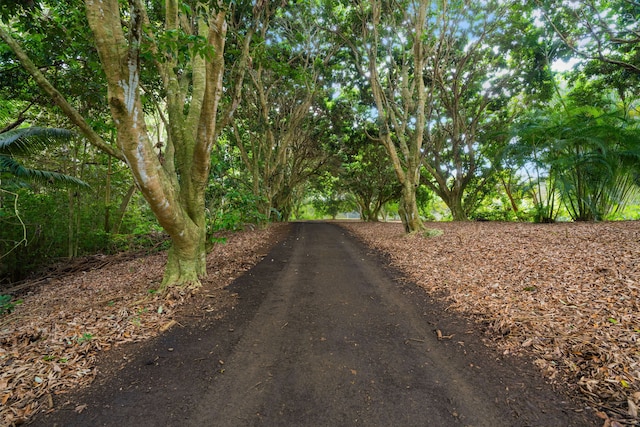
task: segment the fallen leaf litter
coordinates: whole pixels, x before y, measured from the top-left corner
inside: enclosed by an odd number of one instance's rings
[[[564,382],[578,391],[586,403],[594,408],[607,426],[637,425],[640,394],[640,222],[591,224],[431,223],[428,228],[443,230],[442,236],[403,235],[401,225],[392,223],[349,223],[344,225],[368,244],[383,251],[407,277],[449,304],[449,308],[474,317],[486,331],[488,340],[506,354],[532,353],[539,369],[551,381]],[[54,409],[54,396],[91,383],[96,375],[95,366],[99,352],[124,343],[142,341],[174,326],[176,311],[189,297],[165,300],[149,293],[161,280],[166,255],[160,254],[137,259],[104,265],[102,269],[85,271],[39,285],[31,290],[12,314],[0,318],[0,419],[3,425],[20,424],[38,412]],[[260,259],[259,249],[273,237],[274,229],[230,235],[227,244],[217,246],[208,258],[209,280],[222,288]]]
[[[568,223],[546,224],[470,222],[466,223],[428,223],[427,227],[444,233],[418,233],[404,236],[401,224],[394,223],[341,223],[367,244],[380,250],[411,280],[448,304],[449,309],[473,316],[486,331],[488,340],[505,354],[527,353],[534,356],[535,364],[550,381],[564,382],[605,420],[605,425],[639,425],[638,410],[640,403],[640,221],[607,223]]]
[[[96,362],[100,352],[125,343],[143,341],[171,328],[178,322],[174,318],[179,306],[190,300],[193,295],[173,295],[169,300],[155,293],[161,281],[166,257],[165,252],[132,259],[114,256],[115,261],[102,263],[100,268],[91,268],[95,263],[88,263],[88,269],[58,278],[37,281],[27,294],[19,296],[23,300],[11,314],[0,317],[0,426],[21,425],[36,413],[55,409],[53,396],[90,384],[96,376]],[[225,234],[226,243],[216,244],[207,259],[208,276],[205,280],[207,290],[221,289],[261,259],[265,248],[274,238],[279,225],[267,229]],[[78,412],[84,411],[85,405],[74,408]]]

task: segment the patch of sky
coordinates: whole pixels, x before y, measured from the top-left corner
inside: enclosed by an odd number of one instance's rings
[[[560,59],[553,62],[551,66],[552,71],[560,73],[569,71],[573,70],[576,66],[581,63],[580,59],[576,58],[571,58],[567,61]]]

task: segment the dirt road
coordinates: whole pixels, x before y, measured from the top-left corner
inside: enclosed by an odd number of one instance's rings
[[[446,312],[415,286],[396,280],[375,254],[371,254],[337,225],[322,223],[293,223],[291,235],[268,254],[263,261],[231,285],[230,290],[239,294],[239,303],[220,321],[211,316],[175,328],[127,355],[128,364],[99,381],[89,392],[79,396],[69,408],[35,420],[34,425],[95,426],[248,426],[259,425],[282,426],[577,426],[597,425],[587,412],[574,412],[575,405],[544,383],[534,368],[517,359],[506,359],[482,345],[477,326]]]

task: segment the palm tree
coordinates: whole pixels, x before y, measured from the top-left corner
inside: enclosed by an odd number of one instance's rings
[[[601,220],[623,208],[630,197],[637,189],[640,159],[640,138],[636,121],[625,118],[624,111],[603,111],[595,107],[575,107],[562,110],[549,109],[546,113],[538,114],[518,130],[518,142],[516,146],[524,156],[524,161],[547,168],[546,185],[548,192],[558,192],[571,218],[576,221]]]
[[[10,208],[20,223],[23,231],[21,240],[12,243],[10,247],[4,254],[0,254],[0,260],[6,256],[23,243],[27,244],[27,229],[18,212],[18,193],[9,190],[13,188],[27,186],[30,181],[46,185],[71,185],[81,187],[89,187],[87,183],[77,178],[57,172],[28,168],[24,166],[18,161],[17,157],[33,154],[40,151],[53,142],[68,139],[74,135],[71,131],[54,128],[31,127],[27,128],[18,128],[6,131],[0,131],[0,218],[3,214],[3,195],[13,196],[13,201]]]
[[[0,188],[7,186],[24,186],[25,182],[35,182],[47,185],[55,184],[72,185],[83,187],[89,187],[84,181],[74,177],[56,172],[24,167],[18,160],[17,157],[33,154],[41,150],[54,141],[68,139],[74,135],[71,131],[63,129],[38,127],[29,127],[14,129],[0,133]]]
[[[601,220],[623,208],[632,192],[637,188],[634,177],[637,172],[637,165],[640,158],[640,143],[634,123],[626,119],[623,111],[603,112],[592,107],[582,107],[573,111],[553,132],[555,137],[553,153],[560,173],[559,182],[564,203],[571,217],[575,220]]]

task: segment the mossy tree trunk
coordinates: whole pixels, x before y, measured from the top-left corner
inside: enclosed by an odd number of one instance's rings
[[[117,131],[117,148],[107,143],[47,79],[11,35],[7,27],[0,23],[0,36],[16,55],[25,69],[40,87],[81,131],[91,144],[108,154],[126,162],[132,173],[135,183],[149,204],[160,224],[171,237],[172,243],[162,287],[175,285],[198,286],[200,278],[206,275],[206,254],[205,189],[208,182],[212,150],[220,130],[230,122],[239,104],[252,31],[248,30],[228,88],[229,102],[224,112],[218,115],[225,65],[224,58],[227,29],[226,15],[228,5],[222,2],[197,1],[186,9],[179,0],[165,0],[161,16],[155,13],[151,23],[143,0],[85,0],[86,15],[107,81],[109,106]],[[142,99],[143,92],[148,99],[155,98],[167,131],[166,141],[153,140],[147,128]],[[143,88],[141,69],[154,83]],[[253,16],[261,16],[263,5],[252,6]]]
[[[166,1],[165,30],[188,33],[207,41],[204,46],[192,47],[190,63],[178,64],[178,55],[163,55],[152,34],[146,32],[148,20],[142,0],[130,0],[128,14],[129,22],[123,25],[123,15],[118,0],[85,0],[87,17],[94,36],[102,67],[107,77],[109,105],[118,133],[117,142],[130,168],[137,186],[151,207],[160,224],[171,238],[172,243],[162,285],[199,286],[200,278],[206,275],[206,256],[205,247],[206,231],[204,193],[209,174],[211,153],[216,137],[216,120],[222,89],[222,78],[224,70],[224,50],[227,27],[224,7],[190,21],[184,16],[177,0]],[[141,100],[141,45],[150,42],[149,50],[156,55],[155,64],[167,95],[166,99],[168,136],[162,157],[148,130]],[[185,80],[179,70],[182,66],[190,71],[190,80]]]
[[[172,285],[198,286],[200,278],[206,276],[206,256],[205,247],[206,231],[204,194],[209,175],[211,151],[216,139],[216,119],[222,91],[222,80],[224,69],[224,51],[227,26],[224,7],[219,7],[205,16],[187,18],[177,0],[167,0],[165,12],[165,30],[189,34],[200,39],[202,46],[191,46],[189,63],[178,63],[179,55],[162,52],[152,33],[146,33],[149,21],[142,0],[131,0],[129,4],[128,23],[124,23],[118,0],[86,0],[86,12],[107,81],[109,106],[117,129],[117,142],[131,170],[136,183],[164,230],[170,235],[172,242],[163,282],[164,287]],[[141,45],[149,43],[147,47],[155,56],[155,65],[166,92],[167,126],[167,141],[165,147],[157,147],[147,128],[141,97]],[[189,71],[190,80],[179,74],[182,67]]]
[[[386,55],[381,33],[387,24],[383,17],[383,6],[381,0],[370,0],[367,4],[363,3],[361,11],[364,21],[369,21],[371,25],[363,25],[363,38],[366,42],[368,60],[366,67],[358,65],[361,74],[369,79],[378,115],[378,135],[375,139],[382,143],[387,150],[402,190],[399,211],[406,233],[416,232],[424,228],[417,205],[416,191],[420,183],[420,168],[425,127],[427,119],[427,106],[431,89],[424,84],[423,73],[426,47],[423,42],[423,35],[428,25],[427,16],[429,1],[421,0],[412,11],[407,11],[396,16],[402,23],[409,22],[411,26],[412,48],[403,52],[392,73],[398,80],[391,83],[389,76],[380,76],[381,64],[386,57],[380,58],[380,54]]]

